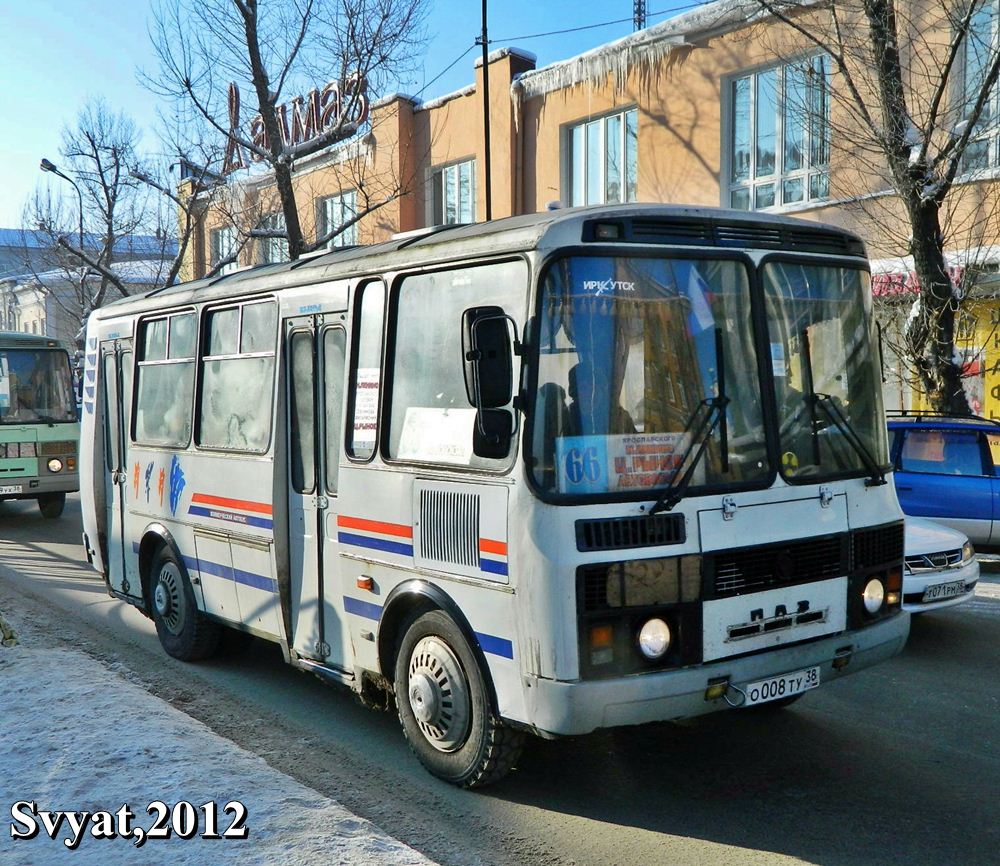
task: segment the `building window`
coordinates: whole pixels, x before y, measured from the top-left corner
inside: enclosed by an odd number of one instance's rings
[[[972,111],[982,89],[998,44],[996,7],[995,0],[980,5],[972,15],[967,36],[964,42],[964,72],[962,117],[967,118]],[[998,91],[996,87],[984,105],[976,129],[976,136],[970,138],[962,159],[962,166],[965,171],[981,170],[998,163],[997,126],[996,120],[1000,112],[1000,108],[997,104]]]
[[[260,247],[260,258],[261,264],[270,264],[289,260],[289,250],[287,238],[279,237],[261,238]],[[279,213],[267,215],[261,222],[261,229],[273,231],[285,231],[286,227],[283,214]]]
[[[234,255],[236,248],[236,235],[234,227],[228,226],[212,230],[210,234],[211,269],[215,268],[219,262]],[[234,257],[232,261],[222,267],[219,273],[226,274],[235,271],[238,267],[238,260]]]
[[[570,202],[573,206],[607,203],[630,202],[637,200],[637,109],[631,109],[570,127],[568,133]]]
[[[356,215],[356,194],[353,189],[339,194],[320,199],[317,203],[317,238],[321,238],[342,226]],[[349,246],[357,244],[357,222],[351,225],[330,239],[327,244],[328,248],[333,248]]]
[[[826,199],[829,194],[828,172],[830,143],[829,100],[829,60],[822,55],[795,63],[772,67],[730,82],[730,133],[728,147],[729,180],[728,203],[734,209],[753,210]]]
[[[436,170],[432,175],[433,199],[433,208],[432,221],[434,225],[469,223],[476,222],[476,203],[475,160],[469,160]]]

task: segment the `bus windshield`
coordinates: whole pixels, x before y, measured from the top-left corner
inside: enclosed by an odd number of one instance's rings
[[[781,471],[787,480],[811,482],[822,476],[869,471],[872,464],[884,470],[888,464],[887,437],[882,419],[881,382],[867,273],[856,268],[774,261],[764,264],[762,272],[768,319],[771,360],[778,406]]]
[[[9,349],[0,350],[0,424],[13,424],[48,422],[73,422],[77,421],[69,359],[66,351],[55,349]]]
[[[727,396],[724,424],[715,424],[691,479],[692,485],[756,483],[768,475],[760,382],[753,336],[748,268],[743,260],[622,256],[575,256],[558,260],[548,271],[541,290],[538,377],[531,438],[533,480],[543,493],[565,495],[649,494],[670,482],[687,447],[698,449],[696,413],[707,412],[716,397]],[[726,395],[719,394],[721,368]]]

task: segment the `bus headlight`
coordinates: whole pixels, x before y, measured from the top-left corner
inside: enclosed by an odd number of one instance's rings
[[[638,642],[640,650],[645,657],[651,660],[659,659],[666,653],[669,648],[671,640],[671,633],[669,627],[665,621],[659,618],[652,618],[645,623],[640,630],[638,637]]]
[[[885,594],[885,588],[881,580],[877,578],[872,578],[866,584],[862,594],[862,597],[865,609],[870,615],[876,614],[881,608],[884,602]]]
[[[63,464],[61,460],[57,458],[53,458],[48,461],[47,466],[49,471],[53,473],[59,473],[63,468]]]

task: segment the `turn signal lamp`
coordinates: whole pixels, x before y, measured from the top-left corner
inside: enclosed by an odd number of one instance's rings
[[[374,587],[374,582],[372,577],[368,576],[361,576],[356,579],[356,585],[359,590],[372,591]]]
[[[888,572],[885,588],[890,593],[899,593],[902,589],[902,567],[895,567]],[[887,603],[892,604],[893,602],[887,598]]]
[[[602,625],[592,627],[589,632],[590,642],[590,665],[598,665],[611,663],[614,659],[613,643],[614,639],[614,630],[612,625]]]
[[[605,241],[619,240],[621,237],[621,226],[616,223],[597,223],[594,228],[594,236],[596,240]]]
[[[886,595],[886,605],[891,606],[898,604],[900,600],[900,594],[897,592],[888,592]]]

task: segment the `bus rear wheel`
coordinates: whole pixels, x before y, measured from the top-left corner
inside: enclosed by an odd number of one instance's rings
[[[222,633],[222,627],[204,616],[198,609],[190,581],[175,552],[164,544],[153,559],[150,574],[149,592],[153,619],[160,642],[167,654],[182,661],[196,661],[211,657],[218,648]]]
[[[62,515],[65,505],[66,496],[65,492],[39,494],[37,500],[40,512],[45,519],[55,519]]]
[[[513,768],[523,746],[523,734],[504,725],[494,712],[483,674],[465,637],[451,618],[435,609],[416,618],[405,631],[396,658],[394,685],[399,718],[410,747],[427,770],[439,778],[465,788],[480,787],[500,780]]]

